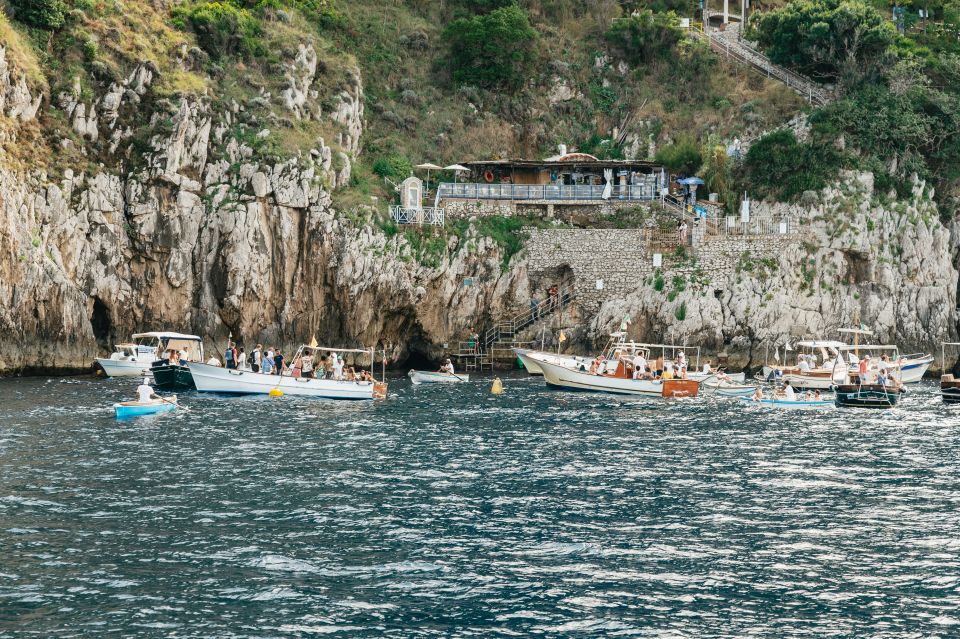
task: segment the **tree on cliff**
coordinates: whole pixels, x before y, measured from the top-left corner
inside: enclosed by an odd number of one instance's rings
[[[813,77],[832,80],[857,77],[881,68],[897,35],[894,26],[873,7],[860,0],[794,0],[784,6],[762,14],[755,19],[751,33],[774,62],[796,69]]]
[[[485,88],[518,89],[530,75],[537,58],[538,33],[530,24],[526,12],[518,6],[510,5],[493,11],[488,14],[454,20],[445,31],[445,37],[450,47],[450,59],[454,83],[461,85],[470,85]]]
[[[11,0],[11,4],[14,10],[16,18],[21,22],[40,29],[57,30],[64,26],[66,17],[67,8],[63,0]]]

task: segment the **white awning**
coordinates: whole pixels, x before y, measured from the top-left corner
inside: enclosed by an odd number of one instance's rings
[[[203,341],[199,336],[178,333],[176,332],[148,332],[144,333],[135,334],[131,337],[134,339],[148,338],[163,339],[174,339],[196,341]]]

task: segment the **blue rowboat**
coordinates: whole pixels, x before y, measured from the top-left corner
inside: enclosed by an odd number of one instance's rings
[[[807,410],[813,410],[829,408],[834,406],[834,400],[804,400],[798,399],[792,400],[788,400],[784,398],[766,398],[759,400],[754,399],[751,397],[739,397],[740,401],[747,405],[754,405],[775,408]]]
[[[171,412],[177,408],[177,397],[174,395],[160,400],[153,400],[149,402],[143,402],[135,401],[117,403],[113,405],[117,419],[149,415],[160,413]]]

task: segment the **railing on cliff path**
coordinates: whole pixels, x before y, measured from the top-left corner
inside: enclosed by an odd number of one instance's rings
[[[467,369],[488,365],[492,367],[494,359],[513,356],[510,348],[516,343],[515,338],[518,333],[568,306],[574,297],[572,290],[563,289],[558,291],[556,295],[550,295],[534,307],[507,320],[499,322],[483,333],[479,344],[464,341],[458,344],[458,357],[465,361]]]
[[[727,32],[709,29],[703,31],[691,28],[690,33],[697,39],[706,40],[712,50],[781,82],[803,97],[813,106],[822,106],[833,100],[832,92],[810,79],[773,63],[763,54],[738,37],[739,33],[738,28],[731,28]]]
[[[395,224],[404,225],[423,225],[444,226],[445,212],[443,208],[433,207],[410,208],[391,204],[390,209],[391,218]]]
[[[608,197],[604,198],[605,185],[563,185],[549,184],[535,185],[500,183],[443,183],[439,185],[436,199],[438,203],[445,199],[506,200],[573,201],[650,201],[657,198],[656,183],[651,183],[635,185],[612,185]]]
[[[752,216],[745,222],[738,216],[729,216],[725,217],[704,219],[707,236],[790,236],[800,234],[801,226],[796,219],[785,217]]]

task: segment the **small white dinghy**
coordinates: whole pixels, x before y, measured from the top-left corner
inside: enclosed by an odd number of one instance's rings
[[[714,393],[720,396],[731,397],[748,397],[754,394],[756,390],[756,386],[742,384],[732,381],[712,378],[701,383],[710,392]]]
[[[469,382],[469,375],[463,374],[456,374],[410,370],[408,373],[412,383],[416,385],[423,384],[446,383],[456,383]]]
[[[819,400],[808,400],[799,398],[792,400],[780,397],[772,398],[755,399],[751,397],[741,397],[740,401],[747,405],[753,405],[781,409],[808,410],[819,410],[834,407],[834,401],[821,399]]]

